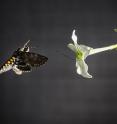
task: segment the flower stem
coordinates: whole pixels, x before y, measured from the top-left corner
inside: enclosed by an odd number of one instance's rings
[[[113,45],[105,47],[93,49],[91,49],[89,55],[90,55],[102,52],[110,50],[117,49],[117,44],[116,44],[114,45]]]

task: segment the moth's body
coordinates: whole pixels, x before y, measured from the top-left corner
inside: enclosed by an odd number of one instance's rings
[[[30,72],[32,69],[32,67],[37,67],[44,64],[46,61],[47,63],[48,58],[39,54],[35,53],[29,52],[29,46],[28,48],[27,44],[29,41],[23,46],[25,47],[19,48],[15,51],[14,51],[12,55],[0,68],[0,74],[4,72],[8,71],[12,69],[16,74],[20,75],[24,72]]]
[[[15,57],[13,56],[9,58],[0,68],[0,74],[4,72],[8,71],[12,69],[15,61]]]

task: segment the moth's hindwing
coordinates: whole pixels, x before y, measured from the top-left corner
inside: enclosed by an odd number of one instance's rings
[[[31,66],[29,65],[21,66],[23,65],[18,65],[17,68],[23,72],[30,72],[31,70]]]

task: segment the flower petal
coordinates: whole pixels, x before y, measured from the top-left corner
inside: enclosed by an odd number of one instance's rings
[[[117,32],[117,28],[116,28],[112,30],[116,31],[114,32]]]
[[[84,59],[88,56],[90,52],[93,48],[90,47],[85,45],[79,45],[80,47],[81,52],[82,51],[84,55]]]
[[[76,49],[75,45],[74,45],[70,43],[67,45],[69,49],[70,48],[73,52],[76,52],[77,49]]]
[[[71,37],[74,42],[75,46],[77,43],[77,36],[75,34],[75,30],[73,30],[72,35],[72,37]]]
[[[80,76],[81,75],[86,78],[92,78],[92,74],[91,76],[88,72],[88,66],[85,62],[84,60],[80,60],[80,61],[76,59],[76,64],[77,72]]]

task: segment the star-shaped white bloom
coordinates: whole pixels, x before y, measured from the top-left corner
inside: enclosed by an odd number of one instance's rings
[[[75,30],[73,30],[72,37],[71,37],[74,43],[70,43],[68,44],[68,48],[70,48],[74,53],[75,51],[76,61],[76,65],[77,73],[82,76],[86,78],[92,78],[92,74],[91,76],[88,72],[88,66],[85,61],[85,60],[87,57],[87,56],[101,52],[114,49],[117,49],[117,44],[101,48],[98,48],[94,49],[88,46],[82,45],[77,43],[77,37],[75,33]]]
[[[116,31],[114,32],[117,32],[117,28],[116,28],[112,30]]]

